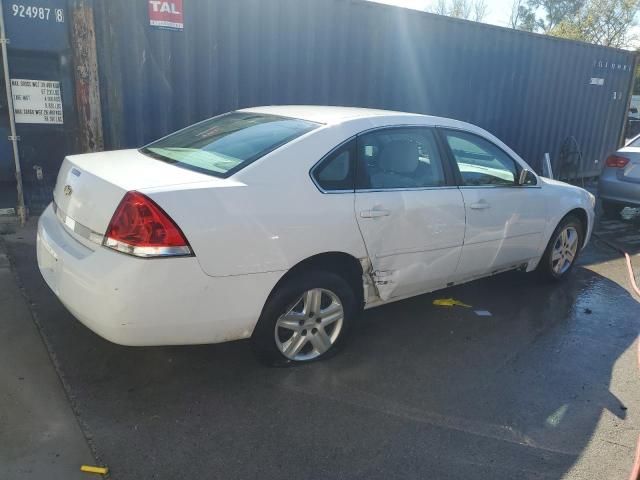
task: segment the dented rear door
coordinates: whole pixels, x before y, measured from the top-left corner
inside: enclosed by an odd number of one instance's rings
[[[423,127],[403,127],[380,130],[362,135],[358,140],[359,176],[355,199],[355,213],[374,271],[373,278],[380,296],[384,300],[416,294],[444,287],[453,277],[460,257],[465,231],[465,209],[461,193],[448,179],[435,138],[430,129]]]

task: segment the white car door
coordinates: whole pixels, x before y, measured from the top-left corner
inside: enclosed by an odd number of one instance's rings
[[[466,227],[464,245],[455,280],[468,279],[515,266],[537,257],[546,221],[546,206],[535,176],[531,173],[525,185],[518,185],[518,177],[522,168],[512,157],[486,138],[466,131],[439,129],[443,136],[459,171],[460,190],[463,196],[466,213]]]
[[[374,271],[374,278],[380,297],[384,300],[433,290],[446,286],[454,274],[460,257],[465,227],[465,212],[461,193],[455,185],[452,166],[447,164],[434,130],[426,127],[396,127],[380,129],[360,135],[357,144],[358,155],[355,201],[355,213]]]

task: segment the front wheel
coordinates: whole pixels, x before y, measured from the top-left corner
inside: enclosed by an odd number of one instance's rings
[[[552,280],[560,280],[566,277],[573,267],[577,259],[580,249],[584,242],[584,228],[580,220],[573,215],[569,215],[562,220],[553,233],[538,267],[538,271],[545,277]]]
[[[262,361],[273,366],[282,366],[306,363],[326,358],[335,353],[344,343],[350,332],[354,318],[358,311],[357,299],[352,286],[343,278],[335,273],[319,271],[310,271],[287,279],[276,289],[267,302],[252,336],[254,350]]]

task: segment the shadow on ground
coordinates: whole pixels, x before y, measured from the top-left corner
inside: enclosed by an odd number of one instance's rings
[[[588,448],[596,449],[585,478],[617,478],[631,469],[638,424],[638,414],[636,356],[632,346],[640,323],[640,305],[618,284],[582,266],[562,286],[541,285],[534,276],[512,273],[365,312],[356,338],[343,353],[328,361],[293,369],[267,369],[254,362],[247,341],[211,346],[159,348],[125,348],[103,341],[72,318],[48,290],[38,274],[33,253],[32,230],[26,238],[8,237],[6,242],[46,340],[50,346],[84,427],[116,479],[269,478],[337,479],[478,478],[561,478],[573,469]],[[473,309],[442,309],[432,305],[433,299],[451,296],[473,305]],[[491,311],[491,317],[476,316],[474,308]],[[614,369],[622,380],[613,380]]]

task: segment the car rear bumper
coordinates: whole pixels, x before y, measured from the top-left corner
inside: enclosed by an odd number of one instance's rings
[[[600,178],[598,185],[598,196],[602,199],[619,203],[631,206],[640,206],[640,183],[629,182],[620,180],[614,175],[603,174]]]
[[[138,259],[97,245],[92,249],[76,241],[66,230],[49,206],[41,216],[38,224],[37,251],[39,269],[45,281],[69,311],[81,322],[100,336],[117,344],[134,346],[215,343],[250,337],[269,293],[281,276],[281,272],[222,277],[212,277],[205,274],[194,257],[180,258]]]

